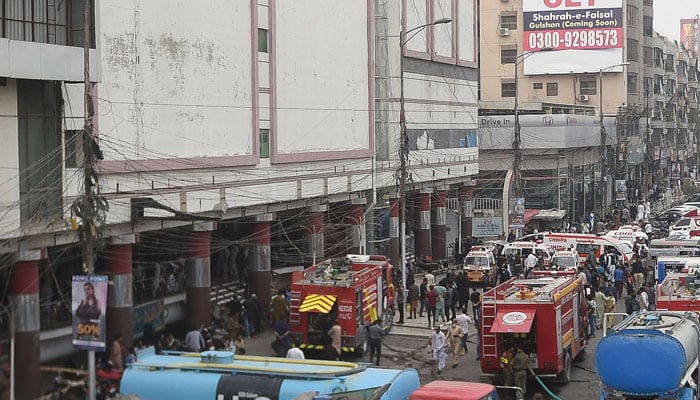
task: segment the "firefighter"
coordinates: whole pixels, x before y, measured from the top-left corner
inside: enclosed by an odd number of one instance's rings
[[[505,350],[502,354],[500,359],[501,365],[503,369],[503,377],[505,386],[513,386],[513,370],[512,365],[514,353],[514,350],[512,345],[508,343],[504,343]]]
[[[527,393],[526,387],[527,379],[527,372],[529,360],[529,356],[523,351],[522,344],[518,343],[515,346],[515,353],[512,360],[513,377],[513,381],[514,385],[520,387],[523,391],[523,393]]]

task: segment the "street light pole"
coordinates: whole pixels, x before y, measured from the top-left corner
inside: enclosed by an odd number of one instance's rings
[[[418,31],[427,27],[442,24],[450,23],[452,19],[446,18],[442,18],[431,23],[418,26],[408,30],[404,30],[404,21],[401,22],[401,31],[399,36],[400,58],[400,143],[399,147],[400,169],[399,195],[400,209],[399,221],[400,225],[401,261],[402,285],[404,297],[406,293],[406,186],[408,178],[407,166],[409,149],[408,148],[408,139],[406,130],[405,107],[404,78],[404,47],[415,35],[408,37],[407,35],[413,32],[418,33]]]
[[[603,99],[603,73],[611,69],[616,67],[629,65],[628,61],[599,69],[599,117],[600,139],[600,148],[599,146],[600,157],[601,187],[603,188],[602,193],[602,202],[603,209],[605,208],[607,188],[604,183],[605,182],[607,158],[607,145],[606,140],[607,136],[604,124]],[[593,191],[593,200],[592,209],[594,213],[596,208],[595,197],[595,188]],[[593,169],[593,175],[592,184],[595,185],[595,163]],[[585,216],[586,209],[584,209],[583,211]]]

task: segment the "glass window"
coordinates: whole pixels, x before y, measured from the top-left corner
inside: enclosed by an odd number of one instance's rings
[[[585,95],[596,95],[597,93],[597,81],[595,80],[582,80],[580,83],[580,94]]]
[[[260,129],[260,158],[269,158],[269,149],[270,145],[269,140],[269,129]]]
[[[635,74],[629,74],[628,77],[627,81],[628,85],[627,92],[631,94],[638,93],[638,82],[637,75]]]
[[[84,161],[84,155],[82,130],[65,130],[64,147],[65,168],[82,168]]]
[[[537,82],[533,83],[533,89],[535,90],[539,90],[543,89],[543,83],[541,82]]]
[[[639,48],[638,41],[635,39],[627,39],[627,60],[630,61],[637,61],[639,58]]]
[[[258,29],[258,51],[264,53],[268,53],[269,49],[268,48],[268,30],[264,29]]]
[[[558,83],[556,82],[550,82],[548,83],[547,84],[546,95],[549,96],[558,96]]]
[[[637,22],[638,15],[638,11],[637,7],[628,4],[627,9],[627,25],[630,26],[636,26]]]
[[[514,64],[516,63],[517,55],[517,48],[513,46],[502,46],[501,49],[501,64]]]
[[[516,30],[518,25],[517,22],[517,14],[510,12],[506,13],[504,13],[500,14],[500,27],[503,28],[507,28],[511,30]]]
[[[516,92],[516,87],[514,82],[510,81],[502,81],[501,84],[501,97],[513,97],[514,99]]]

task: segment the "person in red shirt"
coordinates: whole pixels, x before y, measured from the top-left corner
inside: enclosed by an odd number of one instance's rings
[[[434,285],[430,285],[428,293],[426,295],[426,299],[428,312],[427,317],[428,315],[428,323],[429,327],[433,327],[436,323],[436,312],[437,304],[439,300],[439,293],[435,289]],[[431,315],[432,317],[432,325],[431,322]]]

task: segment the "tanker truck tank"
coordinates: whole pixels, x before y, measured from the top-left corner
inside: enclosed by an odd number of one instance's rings
[[[669,399],[697,399],[696,374],[698,366],[698,353],[700,349],[700,323],[695,312],[648,311],[634,314],[613,327],[611,332],[600,341],[595,351],[595,367],[602,383],[601,399],[652,399],[662,395]],[[694,397],[684,397],[690,395]]]
[[[379,399],[388,400],[408,399],[409,395],[420,386],[418,374],[415,369],[400,370],[368,367],[357,363],[310,360],[293,360],[282,358],[247,356],[233,356],[231,352],[211,351],[200,353],[184,353],[168,355],[156,355],[153,348],[138,353],[138,361],[125,369],[120,386],[120,394],[137,396],[143,400],[189,400],[193,399],[210,400],[238,398],[250,399],[291,400],[304,393],[327,395],[338,393],[355,393],[362,398],[370,398],[373,394],[380,395]]]

